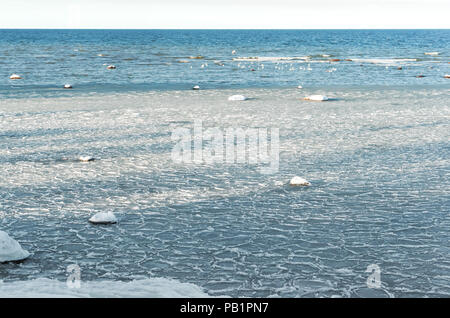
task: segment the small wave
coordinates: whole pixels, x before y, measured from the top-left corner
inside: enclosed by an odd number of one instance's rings
[[[80,282],[80,288],[69,288],[66,282],[44,278],[25,281],[6,282],[0,281],[0,297],[12,298],[16,297],[61,298],[90,298],[121,297],[154,298],[194,298],[211,297],[203,291],[201,287],[190,283],[182,283],[175,280],[163,278],[151,278],[126,282],[122,281],[94,281]]]

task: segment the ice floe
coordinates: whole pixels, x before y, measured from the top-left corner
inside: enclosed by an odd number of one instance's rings
[[[424,53],[425,55],[436,56],[440,54],[440,52],[426,52]]]
[[[330,99],[327,96],[323,95],[309,95],[311,96],[307,96],[303,99],[305,100],[312,101],[327,101]]]
[[[243,101],[247,100],[247,97],[246,97],[242,95],[233,95],[229,97],[228,100],[231,101]]]
[[[90,156],[81,156],[77,159],[82,162],[88,162],[93,161],[96,159]]]
[[[89,221],[90,222],[94,224],[112,224],[117,223],[117,219],[113,212],[99,212],[90,218]]]
[[[18,242],[12,238],[5,232],[0,230],[0,263],[5,262],[14,261],[18,261],[23,260],[30,256],[30,253],[22,248]]]
[[[295,176],[290,180],[289,185],[294,186],[310,186],[311,184],[310,182],[303,178],[298,176]]]

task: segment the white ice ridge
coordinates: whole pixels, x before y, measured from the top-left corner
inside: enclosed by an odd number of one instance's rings
[[[440,54],[440,52],[426,52],[423,54],[427,55],[436,56]]]
[[[96,224],[112,224],[117,223],[117,219],[115,215],[111,212],[100,212],[96,214],[89,219],[89,222]]]
[[[15,261],[19,261],[25,259],[30,256],[30,253],[22,248],[18,242],[12,238],[4,231],[0,231],[0,263],[2,262]]]
[[[80,288],[69,288],[66,281],[61,281],[44,278],[39,278],[34,280],[7,282],[0,281],[0,298],[15,298],[19,297],[30,298],[72,298],[76,297],[83,298],[110,298],[114,297],[121,298],[127,297],[132,298],[196,298],[211,297],[198,286],[190,283],[182,283],[175,280],[163,278],[151,278],[126,282],[122,281],[80,281]]]
[[[233,95],[229,97],[228,100],[231,101],[244,101],[248,99],[245,96],[241,95]]]
[[[310,186],[311,184],[310,182],[303,178],[298,176],[296,176],[292,178],[289,183],[292,186]]]
[[[86,162],[93,161],[96,159],[90,156],[80,156],[79,159],[79,161]]]
[[[304,98],[305,100],[314,101],[326,101],[330,99],[326,96],[322,95],[311,95],[309,96],[308,96]]]

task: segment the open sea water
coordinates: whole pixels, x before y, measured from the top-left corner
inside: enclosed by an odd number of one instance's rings
[[[0,229],[7,232],[33,255],[22,263],[0,263],[0,295],[157,296],[318,297],[450,297],[450,102],[450,80],[443,77],[450,72],[450,30],[310,30],[306,31],[244,30],[221,31],[215,30],[0,30]],[[192,128],[196,120],[202,120],[204,128],[280,128],[279,171],[271,175],[260,174],[260,164],[178,164],[172,160],[172,132],[177,128]],[[95,226],[86,222],[94,213],[113,211],[120,221],[113,226]],[[69,290],[65,284],[68,266],[74,264],[80,265],[82,290]],[[381,287],[368,289],[366,268],[373,263],[380,268]],[[296,188],[286,185],[295,174],[308,179],[312,186]],[[335,99],[322,103],[303,101],[304,95],[323,94]],[[239,93],[251,98],[243,102],[228,102],[228,96]],[[90,155],[98,159],[85,164],[76,160],[81,155]],[[21,75],[23,80],[9,81],[12,72]],[[74,85],[72,90],[61,89],[67,83]],[[191,91],[192,85],[200,85],[201,91]],[[114,63],[116,70],[105,68]]]
[[[0,30],[0,97],[37,96],[47,96],[65,94],[59,88],[67,83],[77,87],[77,92],[126,91],[156,89],[185,89],[197,84],[204,88],[289,87],[301,85],[311,87],[320,87],[332,85],[358,86],[363,85],[429,85],[448,84],[448,79],[443,79],[444,75],[450,73],[450,30],[257,30]],[[8,76],[15,72],[23,77],[22,81],[10,81]],[[107,70],[106,65],[115,65],[117,70]],[[424,55],[438,51],[439,55]],[[422,74],[427,78],[415,78]],[[329,62],[338,58],[340,62]],[[204,57],[197,60],[191,57]],[[402,71],[396,70],[401,65]]]

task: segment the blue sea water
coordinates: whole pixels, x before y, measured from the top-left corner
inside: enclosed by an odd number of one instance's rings
[[[59,89],[67,82],[76,87],[78,92],[123,91],[158,89],[178,89],[189,88],[197,84],[204,88],[290,87],[300,85],[311,87],[370,85],[400,86],[448,84],[448,80],[442,77],[450,72],[450,30],[445,30],[0,30],[0,97],[65,94]],[[308,59],[241,61],[235,59],[242,57],[308,57]],[[8,78],[14,72],[24,77],[22,81],[12,81]],[[106,70],[108,64],[116,65],[117,70]],[[423,54],[426,52],[440,52],[437,56]],[[203,59],[188,59],[194,56],[203,56]],[[340,59],[340,62],[329,62],[330,59]],[[424,74],[426,78],[415,78]],[[185,60],[190,63],[178,63]],[[404,67],[400,72],[398,66]]]

